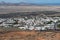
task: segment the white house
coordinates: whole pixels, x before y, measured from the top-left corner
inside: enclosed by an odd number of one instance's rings
[[[32,26],[31,26],[27,29],[32,30],[35,28]]]
[[[18,27],[19,29],[26,30],[26,27]]]

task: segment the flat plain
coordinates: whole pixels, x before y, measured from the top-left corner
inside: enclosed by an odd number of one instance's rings
[[[31,12],[44,11],[58,11],[59,13],[60,9],[60,6],[0,6],[0,14],[3,14],[16,12]]]

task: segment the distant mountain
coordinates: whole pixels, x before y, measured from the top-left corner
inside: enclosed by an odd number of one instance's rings
[[[3,1],[1,2],[0,3],[0,7],[2,5],[11,6],[9,5],[14,6],[27,6],[31,5],[29,6],[35,5],[39,6],[50,5],[60,5],[60,3],[44,3],[40,4],[28,3],[24,2],[16,3],[7,3]]]
[[[4,2],[0,2],[0,6],[3,5],[8,5],[6,6],[10,5],[14,6],[12,5],[18,6],[23,5],[21,6],[28,5],[37,5],[33,3],[30,3],[23,2],[17,3],[7,3],[3,1]]]

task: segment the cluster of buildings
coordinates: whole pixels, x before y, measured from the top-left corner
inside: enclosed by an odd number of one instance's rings
[[[36,15],[38,16],[34,16],[26,17],[28,16],[17,18],[0,18],[0,27],[4,28],[3,27],[8,28],[12,27],[10,28],[18,28],[22,30],[45,30],[54,29],[52,30],[56,29],[60,29],[56,26],[58,25],[60,21],[60,17],[48,17],[44,15],[40,16],[42,15]]]

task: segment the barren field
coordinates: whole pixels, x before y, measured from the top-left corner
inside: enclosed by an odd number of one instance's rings
[[[60,6],[0,6],[0,14],[3,14],[15,12],[30,12],[43,11],[60,11]]]
[[[14,32],[10,32],[1,34],[0,32],[0,40],[60,40],[60,32],[42,32],[30,31],[18,31]]]

